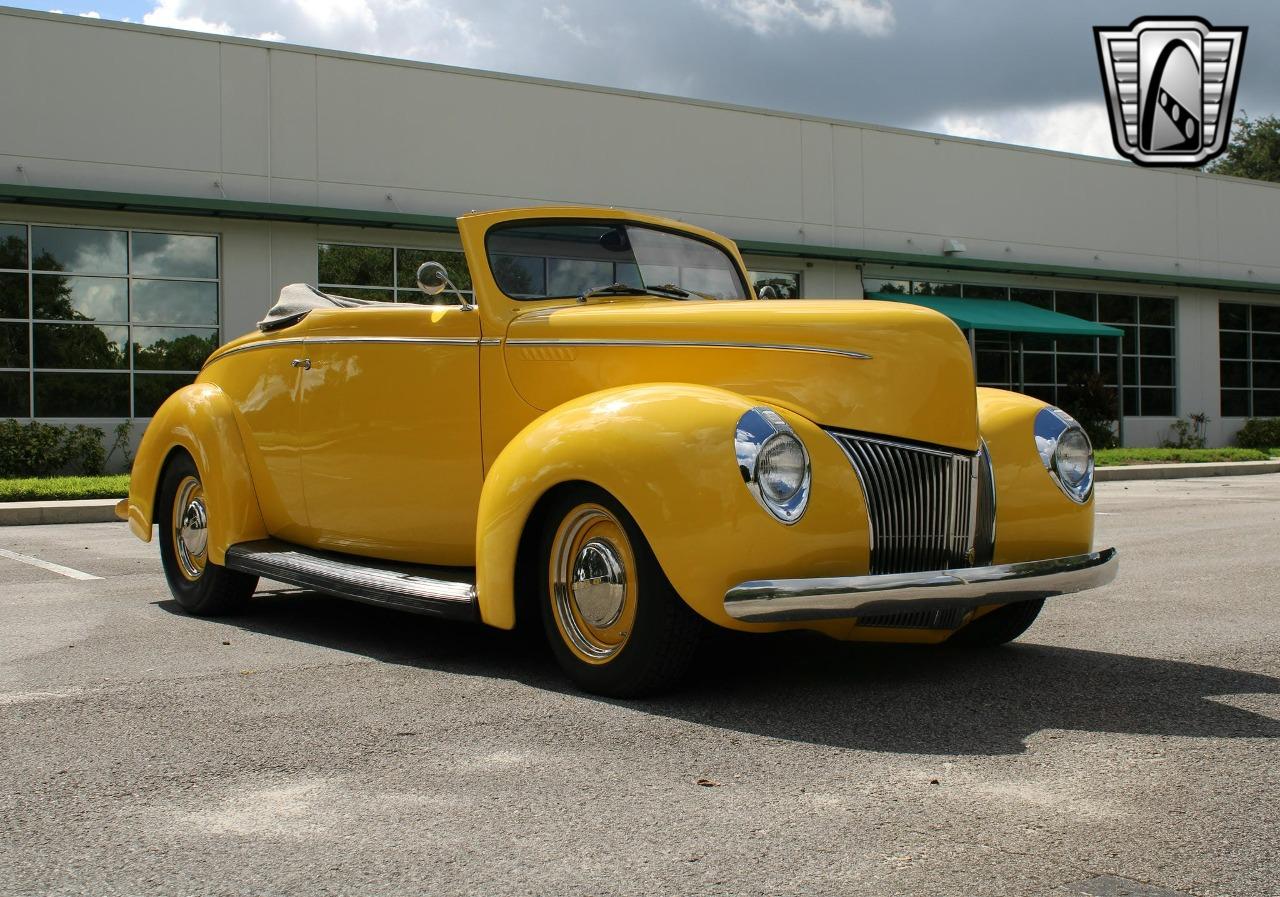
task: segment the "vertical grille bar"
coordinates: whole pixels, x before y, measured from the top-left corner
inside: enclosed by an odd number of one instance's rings
[[[972,455],[867,437],[833,434],[852,462],[864,493],[871,526],[871,574],[923,571],[970,566],[976,553],[990,553],[990,537],[986,535],[995,522],[988,460],[985,454]],[[991,493],[984,500],[984,489]]]

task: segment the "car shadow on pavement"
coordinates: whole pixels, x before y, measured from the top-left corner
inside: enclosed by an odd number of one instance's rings
[[[1221,738],[1280,738],[1280,721],[1214,699],[1229,695],[1280,694],[1280,678],[1208,665],[1022,642],[987,652],[966,652],[933,647],[850,644],[807,633],[759,635],[712,631],[688,680],[677,692],[658,698],[624,703],[578,693],[556,666],[539,633],[514,633],[401,613],[299,590],[260,593],[246,614],[218,619],[219,624],[356,654],[382,662],[474,676],[510,679],[575,700],[603,700],[660,715],[749,734],[861,750],[926,754],[998,755],[1023,753],[1027,736],[1046,730]],[[172,600],[157,603],[171,613],[182,613]]]

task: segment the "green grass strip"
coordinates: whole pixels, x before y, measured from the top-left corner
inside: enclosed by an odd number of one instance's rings
[[[67,476],[44,478],[26,478],[0,479],[0,501],[35,501],[125,497],[128,492],[129,474],[115,474],[98,476]]]
[[[1268,460],[1270,453],[1259,450],[1229,447],[1225,448],[1191,449],[1167,448],[1133,448],[1101,449],[1096,452],[1096,463],[1100,466],[1118,466],[1138,464],[1171,463],[1203,463]]]

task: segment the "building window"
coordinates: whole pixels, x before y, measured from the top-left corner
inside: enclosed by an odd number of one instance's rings
[[[0,417],[77,418],[149,417],[171,392],[193,381],[201,365],[219,343],[219,257],[217,236],[131,230],[0,223]]]
[[[1219,302],[1220,375],[1221,379],[1220,412],[1223,417],[1280,417],[1280,306]]]
[[[1123,329],[1124,411],[1126,416],[1174,416],[1176,412],[1175,379],[1175,302],[1172,298],[931,281],[864,279],[864,292],[1017,301],[1080,318],[1110,325]],[[1019,335],[979,331],[976,335],[976,364],[978,385],[1016,389],[1021,382],[1023,391],[1053,404],[1060,404],[1067,386],[1080,377],[1097,372],[1113,391],[1118,384],[1115,340],[1104,338],[1024,334],[1019,354]]]
[[[434,261],[443,264],[454,287],[471,301],[472,285],[464,254],[460,251],[331,243],[319,243],[318,248],[318,286],[324,291],[352,298],[391,302],[431,304],[437,301],[418,290],[415,271],[425,262]]]
[[[766,287],[772,287],[779,299],[797,299],[801,297],[801,274],[796,272],[770,272],[750,271],[749,275],[757,296]]]

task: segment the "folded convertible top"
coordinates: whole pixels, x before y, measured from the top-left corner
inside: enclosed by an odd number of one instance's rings
[[[300,283],[286,285],[281,291],[277,303],[268,311],[266,317],[257,324],[259,330],[266,332],[296,323],[312,310],[324,308],[369,306],[374,305],[394,305],[395,303],[356,299],[324,293],[309,284]]]

